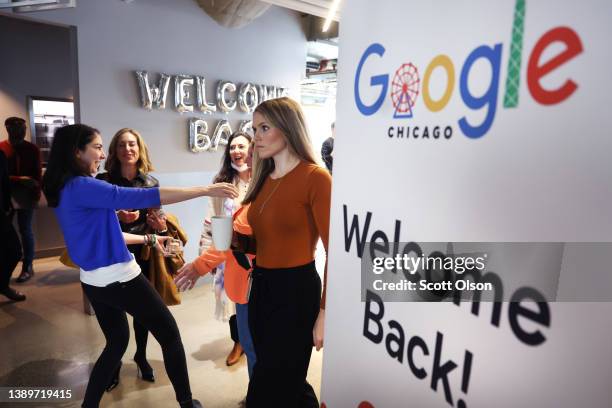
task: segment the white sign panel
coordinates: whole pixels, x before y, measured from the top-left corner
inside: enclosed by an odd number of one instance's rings
[[[505,1],[382,1],[351,0],[343,6],[335,151],[322,403],[328,408],[469,407],[612,407],[612,303],[535,302],[528,295],[513,303],[456,303],[378,302],[374,293],[364,303],[361,299],[361,249],[367,241],[390,246],[395,242],[612,242],[612,116],[609,111],[612,24],[612,5],[609,1],[531,0]],[[573,270],[567,244],[557,292],[565,293],[580,282],[579,274],[588,274],[591,288],[610,284],[610,270]],[[600,266],[609,257],[597,252]]]

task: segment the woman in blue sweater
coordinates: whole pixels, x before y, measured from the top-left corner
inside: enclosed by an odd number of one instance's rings
[[[158,245],[162,238],[151,235],[135,235],[122,233],[115,210],[123,208],[153,208],[202,196],[237,197],[237,188],[226,182],[204,187],[180,188],[122,188],[94,178],[101,161],[105,158],[101,136],[97,130],[84,124],[64,126],[56,131],[46,172],[43,179],[43,189],[50,207],[54,207],[62,230],[69,255],[80,268],[82,286],[90,301],[107,342],[91,373],[82,407],[98,407],[101,398],[128,345],[129,331],[126,312],[130,314],[153,334],[161,346],[166,370],[175,390],[177,400],[182,408],[201,406],[199,402],[192,399],[184,350],[176,322],[159,295],[142,274],[126,244]]]

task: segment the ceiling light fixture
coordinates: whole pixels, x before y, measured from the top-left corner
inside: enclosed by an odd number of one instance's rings
[[[341,0],[333,0],[333,1],[330,7],[329,11],[322,29],[322,32],[327,32],[331,24],[332,20],[335,15],[339,5],[340,1]]]

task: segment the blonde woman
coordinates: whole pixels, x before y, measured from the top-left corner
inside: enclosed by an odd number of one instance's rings
[[[255,150],[252,182],[243,204],[249,204],[248,221],[254,232],[247,245],[241,245],[244,251],[251,253],[255,245],[256,263],[252,273],[253,279],[249,302],[249,321],[257,358],[247,396],[247,407],[319,407],[314,389],[305,381],[313,345],[319,350],[323,345],[323,326],[325,314],[325,289],[321,298],[321,281],[315,267],[315,247],[320,237],[327,252],[331,188],[331,177],[328,171],[317,164],[306,128],[305,119],[299,104],[287,97],[264,101],[255,110],[253,120]]]

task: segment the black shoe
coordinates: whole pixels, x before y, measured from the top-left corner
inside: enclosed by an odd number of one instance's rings
[[[138,372],[138,376],[143,380],[149,382],[155,382],[154,372],[153,369],[145,358],[139,359],[135,355],[134,360],[137,366]]]
[[[199,400],[193,399],[192,400],[184,402],[179,402],[181,408],[203,408],[203,407]]]
[[[23,301],[27,298],[26,297],[25,295],[9,287],[7,287],[3,289],[0,289],[0,294],[1,294],[14,301]]]
[[[23,283],[31,279],[34,274],[34,273],[32,265],[28,265],[30,266],[23,266],[21,272],[19,276],[16,280],[17,283]]]
[[[110,392],[111,391],[118,386],[119,382],[121,366],[122,366],[122,362],[119,362],[119,364],[117,367],[112,379],[106,388],[106,392]]]

